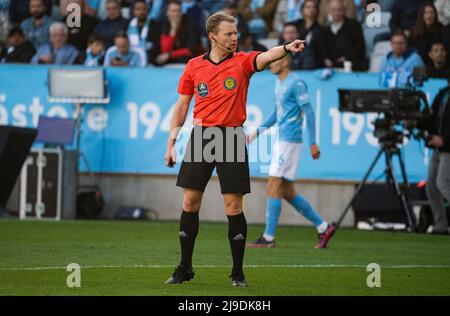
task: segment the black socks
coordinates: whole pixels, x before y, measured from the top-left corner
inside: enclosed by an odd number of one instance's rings
[[[187,212],[183,210],[180,219],[180,226],[179,233],[181,249],[181,261],[180,266],[184,268],[188,268],[192,267],[192,256],[196,237],[198,232],[199,226],[199,212]]]
[[[232,272],[243,272],[243,260],[246,242],[247,230],[247,223],[243,212],[242,214],[232,216],[228,216],[229,225],[228,234],[233,261],[233,268]]]
[[[181,215],[179,233],[181,249],[181,261],[180,266],[184,268],[188,268],[192,267],[192,256],[196,237],[198,233],[199,225],[199,212],[187,212],[183,211]],[[247,223],[244,215],[242,212],[241,214],[232,216],[227,216],[229,223],[228,234],[233,261],[233,268],[232,272],[242,272],[243,268],[243,259],[245,250],[247,231]]]

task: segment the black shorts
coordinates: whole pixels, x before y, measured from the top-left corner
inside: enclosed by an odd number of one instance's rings
[[[188,189],[191,189],[203,192],[210,178],[216,166],[222,194],[231,193],[250,193],[250,183],[248,158],[243,127],[207,127],[195,126],[192,131],[180,169],[177,180],[177,186]]]

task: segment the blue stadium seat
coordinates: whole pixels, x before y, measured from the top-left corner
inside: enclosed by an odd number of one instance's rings
[[[373,51],[370,56],[370,60],[369,71],[372,72],[378,72],[380,68],[382,58],[388,53],[392,50],[391,49],[390,41],[381,41],[377,43],[376,43]]]
[[[376,43],[374,41],[377,35],[379,35],[385,33],[390,33],[389,22],[391,16],[391,12],[382,12],[381,15],[381,26],[379,27],[368,27],[366,23],[363,23],[363,34],[365,39],[366,47],[366,57],[370,56]]]

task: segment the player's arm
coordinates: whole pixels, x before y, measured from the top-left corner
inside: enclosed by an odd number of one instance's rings
[[[249,133],[247,137],[247,143],[249,144],[255,139],[262,133],[265,132],[265,131],[276,123],[276,110],[274,110],[274,111],[259,127],[255,130]]]
[[[184,123],[186,119],[192,97],[192,95],[180,95],[178,99],[174,108],[172,117],[170,125],[170,130],[169,137],[167,145],[167,149],[165,157],[167,167],[173,167],[176,161],[176,157],[174,147],[178,134]]]
[[[308,133],[308,138],[309,144],[310,146],[315,145],[316,145],[316,137],[315,132],[316,128],[315,123],[315,116],[314,112],[310,103],[308,102],[302,106],[302,110],[305,114]]]
[[[302,110],[305,114],[308,133],[308,139],[310,147],[311,157],[312,155],[313,159],[318,159],[320,156],[320,151],[319,147],[316,143],[316,124],[315,115],[310,102],[309,104],[309,102],[302,105]]]
[[[271,63],[286,56],[287,54],[300,52],[304,50],[304,41],[297,39],[292,42],[288,43],[284,45],[278,46],[272,48],[266,52],[257,55],[256,59],[256,63],[257,69],[254,70],[260,71],[264,69]]]
[[[306,118],[306,121],[308,133],[308,143],[309,141],[311,155],[314,159],[318,159],[320,156],[320,151],[319,147],[316,143],[316,123],[315,116],[309,97],[306,84],[303,82],[299,81],[296,86],[297,100],[298,103]]]

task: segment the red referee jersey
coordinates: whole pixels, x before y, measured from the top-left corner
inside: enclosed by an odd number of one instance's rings
[[[257,69],[256,64],[256,56],[261,52],[252,52],[248,53],[241,52],[237,53],[231,53],[222,61],[218,63],[213,62],[209,57],[209,53],[192,59],[188,63],[180,79],[178,90],[179,94],[186,95],[191,95],[195,94],[194,117],[194,125],[209,126],[241,126],[245,121],[247,116],[246,111],[247,92],[250,79]]]

